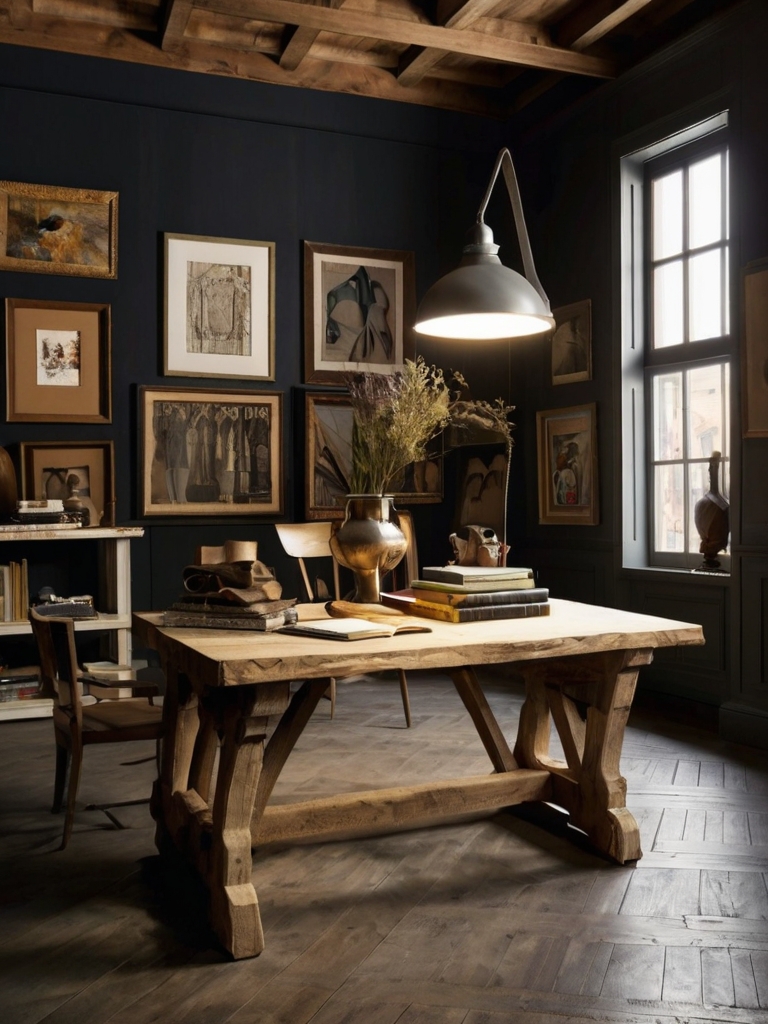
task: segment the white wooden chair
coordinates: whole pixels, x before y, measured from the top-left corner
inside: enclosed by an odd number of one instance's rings
[[[317,596],[306,565],[306,559],[331,558],[333,575],[333,595],[336,600],[341,599],[339,572],[339,567],[329,547],[332,525],[330,521],[314,521],[316,522],[275,524],[279,539],[286,553],[297,560],[302,576],[308,600],[313,601]],[[400,512],[401,527],[406,535],[409,547],[404,560],[407,564],[408,580],[417,577],[417,562],[414,532],[410,514]],[[407,727],[411,727],[411,716],[409,696],[405,671],[400,669],[398,673],[401,694]],[[329,691],[331,703],[331,718],[334,714],[336,698],[336,679],[332,679]]]

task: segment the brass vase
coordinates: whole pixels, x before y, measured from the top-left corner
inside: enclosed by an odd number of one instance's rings
[[[356,588],[354,601],[364,603],[380,603],[381,576],[395,567],[404,556],[407,548],[407,540],[399,525],[398,515],[394,508],[392,495],[348,495],[345,518],[341,524],[333,527],[330,542],[331,549],[338,563],[354,572]]]

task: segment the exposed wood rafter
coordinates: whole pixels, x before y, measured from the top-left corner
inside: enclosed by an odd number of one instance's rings
[[[296,26],[287,30],[288,40],[279,59],[280,66],[287,70],[295,70],[306,56],[319,34],[319,30],[304,26]],[[328,0],[327,6],[334,8],[340,8],[345,0]]]

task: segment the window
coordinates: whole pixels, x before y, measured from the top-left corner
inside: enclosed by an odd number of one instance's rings
[[[701,564],[700,539],[694,520],[695,503],[710,489],[710,458],[715,451],[722,453],[717,477],[721,491],[727,495],[729,483],[731,358],[728,189],[729,167],[724,114],[623,159],[622,250],[628,267],[623,292],[624,355],[623,362],[624,463],[629,481],[624,484],[625,537],[624,558],[625,565],[694,568]]]

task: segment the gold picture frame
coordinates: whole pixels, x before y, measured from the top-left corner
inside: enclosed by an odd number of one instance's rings
[[[116,279],[117,275],[117,228],[118,192],[51,186],[0,180],[0,270],[5,270],[96,278]]]
[[[275,242],[165,233],[164,238],[165,264],[164,326],[164,376],[173,376],[262,380],[275,380]]]
[[[73,475],[77,477],[77,486],[81,496],[90,498],[100,517],[100,523],[90,525],[115,526],[115,494],[114,445],[111,440],[96,441],[58,441],[20,442],[19,451],[21,496],[25,499],[61,498],[68,496],[68,483]]]
[[[342,385],[345,373],[364,372],[392,373],[404,365],[405,359],[414,359],[415,345],[412,326],[415,310],[415,256],[409,251],[337,246],[304,241],[305,383]]]
[[[307,392],[305,402],[306,439],[305,450],[305,517],[308,521],[343,518],[349,487],[348,482],[351,469],[352,434],[353,424],[352,407],[349,395],[336,392]],[[392,490],[398,505],[437,503],[443,500],[443,474],[442,457],[435,457],[406,468],[399,483],[395,483]]]
[[[599,522],[598,499],[598,471],[596,417],[596,403],[586,405],[536,412],[537,443],[539,523],[554,525],[595,525]]]
[[[281,392],[242,390],[196,389],[144,386],[140,388],[142,515],[147,516],[187,516],[280,515],[283,511],[282,424],[283,396]]]
[[[8,422],[67,423],[110,423],[112,419],[111,396],[111,308],[107,303],[80,303],[8,298],[6,302],[6,404]]]

